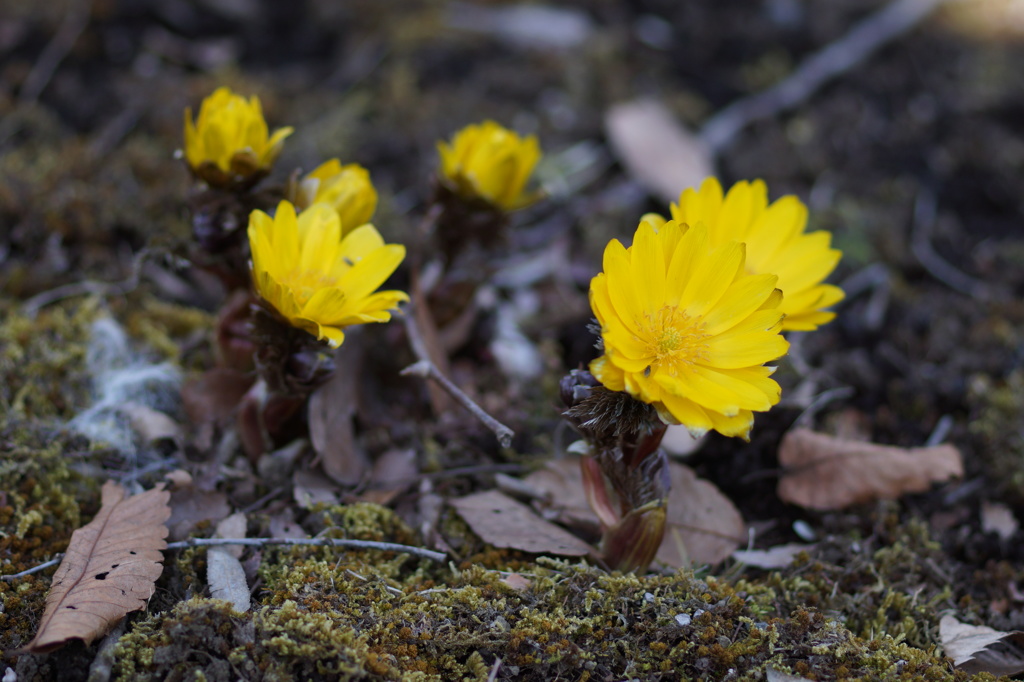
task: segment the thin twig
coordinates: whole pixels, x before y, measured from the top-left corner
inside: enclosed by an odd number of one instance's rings
[[[445,561],[447,557],[446,553],[396,543],[336,538],[191,538],[184,541],[169,543],[165,549],[184,549],[192,547],[238,545],[261,547],[275,545],[302,546],[329,546],[359,549],[369,549],[409,554],[439,562]],[[0,580],[10,581],[33,574],[60,563],[64,556],[62,552],[49,561],[16,574],[0,576]]]
[[[138,286],[142,266],[145,260],[151,254],[147,248],[142,248],[133,258],[130,274],[123,280],[116,282],[104,282],[93,280],[88,280],[62,285],[35,295],[26,300],[21,307],[22,313],[29,317],[33,317],[42,308],[53,303],[72,297],[90,294],[99,295],[105,295],[111,293],[125,294],[133,290]]]
[[[55,565],[59,564],[63,557],[63,554],[58,554],[55,558],[31,568],[15,574],[5,575],[0,576],[0,580],[12,581],[19,578],[25,577],[44,570]]]
[[[843,36],[807,58],[786,78],[768,89],[735,102],[713,116],[701,128],[700,137],[713,152],[727,147],[743,129],[753,122],[772,117],[805,101],[826,82],[858,65],[880,47],[914,27],[940,5],[950,0],[895,0],[858,23]]]
[[[100,644],[97,654],[89,668],[89,673],[86,682],[107,682],[111,677],[113,668],[117,660],[115,654],[118,643],[126,628],[126,621],[122,618],[104,638]]]
[[[431,379],[444,389],[447,393],[476,417],[494,433],[502,447],[510,447],[515,432],[490,415],[452,382],[439,371],[434,363],[430,359],[414,319],[414,315],[408,314],[405,317],[405,324],[411,347],[419,360],[401,371],[401,375],[414,375],[427,379]]]
[[[442,562],[447,559],[446,553],[429,550],[424,548],[395,543],[338,538],[190,538],[184,541],[169,543],[167,549],[182,549],[194,547],[236,545],[255,546],[259,547],[275,545],[300,546],[328,546],[387,551],[410,554],[435,561]]]
[[[854,389],[849,386],[842,386],[826,390],[819,394],[801,413],[793,422],[793,427],[802,426],[810,427],[816,414],[829,403],[836,400],[848,398],[855,393]]]
[[[487,682],[496,682],[498,673],[503,663],[501,657],[496,657],[496,658],[487,678]]]
[[[71,4],[58,31],[47,45],[24,81],[19,94],[19,102],[23,104],[34,103],[49,83],[60,64],[67,56],[88,24],[91,12],[92,0],[76,0]]]
[[[985,283],[970,276],[956,268],[936,252],[931,242],[932,234],[937,215],[937,198],[933,192],[925,190],[919,194],[915,203],[913,232],[911,242],[911,251],[921,264],[931,275],[951,288],[976,300],[989,301],[994,297],[992,289]]]
[[[924,445],[928,447],[936,446],[944,442],[955,424],[952,416],[948,414],[944,414],[937,422],[932,432],[929,436]]]

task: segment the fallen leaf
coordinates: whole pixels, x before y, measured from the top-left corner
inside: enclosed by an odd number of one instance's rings
[[[367,490],[358,496],[357,500],[384,505],[388,504],[401,492],[414,482],[419,472],[416,451],[411,448],[404,449],[394,448],[385,452],[375,460]]]
[[[191,422],[198,424],[207,423],[227,423],[234,414],[242,398],[254,381],[250,373],[228,368],[218,367],[209,370],[200,376],[185,383],[181,391],[182,403],[185,411]]]
[[[323,470],[332,480],[343,485],[354,485],[361,481],[369,468],[369,458],[356,442],[353,419],[356,411],[358,370],[363,353],[361,344],[355,342],[355,335],[336,351],[335,360],[338,367],[346,369],[333,372],[327,382],[315,390],[309,399],[308,410],[308,422],[311,442],[315,451],[319,456]]]
[[[1024,671],[1024,631],[1001,632],[986,626],[974,626],[962,623],[952,616],[946,615],[939,621],[940,640],[947,657],[951,658],[958,669],[973,674],[984,672],[999,676],[1004,675],[1015,675]]]
[[[182,469],[174,469],[163,476],[170,485],[172,489],[177,489],[186,488],[192,486],[194,482],[192,475],[188,472]]]
[[[410,337],[410,343],[417,344],[414,349],[417,354],[426,356],[444,377],[451,376],[448,354],[440,335],[439,326],[429,304],[428,293],[423,284],[424,275],[421,276],[420,268],[414,266],[410,284],[410,296],[412,303],[412,318],[411,325],[415,326],[416,334]],[[436,382],[427,380],[426,384],[431,407],[435,415],[444,415],[454,408],[454,401]],[[462,317],[466,320],[475,320],[477,311],[475,305],[470,304]],[[460,329],[465,328],[467,337],[471,323],[456,325]]]
[[[218,522],[214,534],[214,538],[246,538],[247,522],[244,512],[236,512]],[[243,545],[228,545],[221,547],[237,559],[240,558],[244,550]]]
[[[161,440],[169,440],[177,444],[182,443],[182,430],[180,425],[167,414],[137,402],[127,402],[120,405],[119,410],[129,421],[132,428],[144,443],[149,443]]]
[[[741,516],[731,501],[709,482],[698,478],[690,468],[675,462],[669,462],[671,486],[666,513],[666,529],[665,536],[656,559],[674,567],[688,567],[692,564],[716,564],[728,557],[745,541],[746,529]],[[528,484],[549,494],[551,508],[558,511],[558,521],[585,531],[600,532],[600,524],[585,497],[578,458],[564,458],[546,464],[544,468],[529,475],[526,479]]]
[[[954,446],[947,444],[932,447],[904,448],[840,439],[798,427],[785,435],[779,449],[779,461],[785,470],[778,484],[778,495],[785,502],[820,510],[833,510],[877,499],[893,499],[907,493],[924,492],[933,483],[964,475],[961,454]]]
[[[983,500],[981,507],[981,524],[983,532],[987,533],[994,532],[1004,541],[1014,536],[1019,528],[1019,524],[1012,511],[1004,504],[990,502]]]
[[[221,599],[230,603],[235,611],[242,612],[248,611],[250,607],[250,595],[244,570],[238,558],[232,555],[223,547],[210,547],[207,553],[207,580],[210,590],[210,596],[215,599]]]
[[[513,572],[501,579],[500,582],[513,589],[519,592],[525,591],[531,587],[532,581],[518,573]]]
[[[293,474],[293,496],[296,502],[300,507],[308,509],[320,503],[332,506],[341,504],[340,490],[337,484],[327,477],[311,471],[300,469]]]
[[[797,556],[802,552],[810,550],[814,546],[798,543],[789,543],[774,546],[764,550],[738,550],[733,552],[732,556],[737,561],[744,564],[768,570],[783,568],[791,565]]]
[[[171,513],[168,503],[170,496],[161,486],[127,498],[125,488],[109,480],[102,488],[102,506],[96,517],[88,524],[74,531],[64,558],[53,578],[44,613],[35,637],[23,648],[24,652],[43,653],[55,649],[72,639],[81,639],[87,645],[131,611],[143,609],[155,590],[155,582],[162,572],[162,555],[168,530],[165,524]]]
[[[274,486],[285,485],[291,478],[296,468],[296,464],[299,460],[308,450],[309,442],[305,439],[299,438],[273,451],[262,454],[257,461],[256,468],[260,478],[267,485]]]
[[[688,567],[695,565],[719,563],[736,551],[742,542],[746,542],[746,527],[741,515],[731,501],[710,482],[699,478],[689,467],[675,462],[669,462],[671,485],[668,499],[665,536],[655,559],[673,567]]]
[[[269,519],[268,528],[269,536],[273,538],[305,538],[309,536],[302,527],[295,521],[293,512],[291,508],[285,508]]]
[[[1000,41],[1007,43],[1018,42],[1024,38],[1024,14],[1017,0],[962,0],[961,2],[946,2],[938,16],[946,28],[973,39],[988,43]]]
[[[579,457],[559,459],[547,462],[544,467],[528,475],[525,479],[527,484],[545,493],[547,497],[547,507],[555,513],[555,517],[559,522],[591,534],[597,534],[601,532],[600,522],[590,506],[583,488]]]
[[[704,179],[715,174],[711,152],[698,136],[684,127],[664,105],[657,101],[647,99],[631,101],[613,106],[605,113],[605,130],[612,147],[619,159],[632,176],[665,202],[676,202],[684,189],[699,186]]]
[[[170,496],[171,516],[167,523],[170,533],[170,537],[174,540],[181,540],[189,536],[196,525],[204,521],[218,522],[232,512],[224,493],[215,491],[209,492],[202,491],[193,486],[173,491]]]
[[[527,506],[496,490],[492,490],[449,501],[475,533],[485,542],[499,548],[510,548],[537,554],[553,554],[565,556],[583,556],[594,552],[589,545],[567,531],[539,517]]]

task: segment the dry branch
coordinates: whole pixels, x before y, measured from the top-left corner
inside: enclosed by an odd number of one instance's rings
[[[441,562],[446,560],[446,554],[423,548],[395,543],[338,538],[191,538],[187,540],[168,544],[167,549],[182,549],[190,547],[237,545],[254,546],[260,547],[274,545],[305,546],[327,546],[344,547],[356,549],[369,549],[409,554]]]
[[[440,386],[460,404],[469,411],[494,432],[502,447],[510,447],[515,432],[490,415],[452,382],[441,373],[429,357],[415,321],[412,315],[406,315],[405,322],[411,346],[419,361],[402,370],[400,374],[404,376],[411,374],[435,381]]]
[[[744,128],[753,122],[772,117],[805,101],[826,82],[858,65],[883,45],[911,29],[947,0],[895,0],[858,23],[846,34],[809,57],[789,76],[771,88],[737,101],[716,114],[705,123],[700,132],[700,139],[714,152],[727,147]]]

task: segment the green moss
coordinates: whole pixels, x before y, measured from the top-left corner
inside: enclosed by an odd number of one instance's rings
[[[98,315],[98,302],[94,299],[46,307],[34,318],[24,315],[14,303],[0,299],[0,410],[13,417],[49,420],[67,420],[87,403],[89,392],[89,378],[83,371],[90,326]]]
[[[502,573],[474,566],[459,571],[415,561],[385,566],[383,578],[368,553],[332,551],[333,557],[321,556],[321,548],[294,548],[265,556],[261,572],[264,588],[252,613],[235,614],[222,602],[196,598],[138,622],[119,642],[117,679],[160,679],[198,668],[210,680],[255,675],[276,679],[485,680],[499,657],[501,679],[606,679],[665,676],[675,679],[762,679],[767,667],[822,679],[963,680],[967,675],[953,674],[931,644],[921,649],[906,644],[909,634],[862,637],[817,610],[798,607],[785,614],[778,594],[788,588],[782,580],[777,588],[752,585],[741,591],[723,581],[694,579],[692,572],[643,577],[606,573],[589,565],[539,559],[529,572],[530,588],[520,591],[502,583]],[[903,607],[891,600],[886,609]],[[752,615],[773,612],[769,618]]]
[[[998,472],[998,476],[993,482],[1001,495],[1015,502],[1024,501],[1024,433],[1020,428],[1020,417],[1024,412],[1024,370],[1018,369],[1009,374],[1005,381],[997,382],[984,375],[974,376],[970,383],[969,400],[973,412],[969,427],[972,434],[980,440],[976,453],[984,462],[987,471]]]
[[[53,431],[27,427],[24,422],[0,419],[0,448],[4,449],[0,462],[0,573],[9,574],[18,573],[42,563],[65,549],[73,531],[82,524],[83,513],[93,513],[98,500],[98,483],[71,470],[68,465],[70,452],[85,444]],[[0,650],[11,650],[27,642],[34,634],[34,626],[43,610],[46,592],[54,569],[15,580],[0,582]]]

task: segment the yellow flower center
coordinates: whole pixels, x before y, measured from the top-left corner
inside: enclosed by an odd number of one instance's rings
[[[697,362],[708,359],[706,339],[710,336],[705,330],[705,323],[699,318],[692,318],[684,311],[675,306],[665,306],[655,313],[646,315],[645,335],[648,355],[655,358],[652,364],[644,374],[650,375],[651,369],[667,372],[670,376],[675,376]]]
[[[300,308],[305,305],[314,294],[321,289],[335,285],[334,280],[326,273],[315,270],[300,271],[296,269],[291,271],[288,275],[281,279],[280,283],[290,289],[295,302]]]

